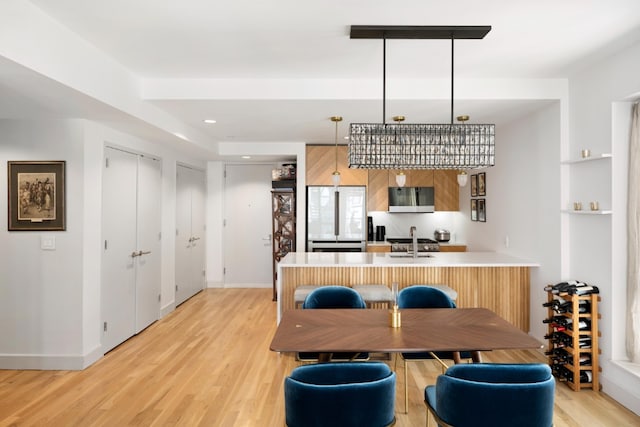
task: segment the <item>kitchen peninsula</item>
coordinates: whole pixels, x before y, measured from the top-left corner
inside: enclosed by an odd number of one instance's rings
[[[317,252],[311,253],[291,252],[278,265],[278,322],[283,311],[294,308],[294,292],[296,287],[304,285],[343,285],[347,286],[375,284],[390,285],[397,281],[400,289],[413,284],[445,284],[458,293],[456,303],[458,307],[482,307],[490,309],[525,332],[529,332],[530,280],[530,268],[540,266],[536,263],[496,252],[461,252],[433,253],[413,259],[405,254],[379,253],[335,253]]]

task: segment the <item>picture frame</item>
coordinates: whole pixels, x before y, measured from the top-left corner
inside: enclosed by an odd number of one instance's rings
[[[478,175],[476,174],[472,174],[471,177],[471,186],[470,184],[471,192],[471,197],[476,197],[478,194]]]
[[[482,222],[486,222],[486,199],[477,199],[478,215],[478,221]]]
[[[66,231],[65,176],[65,161],[7,161],[8,177],[8,231]]]
[[[486,194],[486,173],[483,172],[478,174],[478,181],[477,186],[478,192],[478,196],[485,196]]]
[[[478,221],[478,215],[477,200],[479,199],[471,199],[471,211],[470,209],[471,215],[471,221]]]

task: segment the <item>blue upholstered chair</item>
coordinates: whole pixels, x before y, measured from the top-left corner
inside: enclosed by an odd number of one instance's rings
[[[433,414],[439,426],[473,427],[482,426],[552,427],[553,419],[555,381],[548,366],[544,364],[493,364],[479,363],[454,365],[437,378],[436,385],[427,386],[425,390],[425,403],[427,407],[427,425],[429,425],[429,413]]]
[[[348,308],[361,309],[366,308],[366,304],[358,292],[348,287],[342,286],[321,286],[310,292],[305,299],[302,308],[307,309]],[[331,360],[367,360],[369,357],[369,353],[333,353]],[[298,353],[298,359],[302,361],[317,361],[319,357],[319,353],[310,353]]]
[[[384,362],[354,362],[352,363],[330,363],[303,365],[294,369],[284,383],[286,426],[291,427],[319,427],[323,426],[340,427],[376,427],[389,426],[395,424],[395,375]]]
[[[414,285],[402,289],[398,294],[398,299],[397,304],[400,309],[423,308],[456,308],[455,304],[446,293],[437,288],[425,285]],[[400,353],[404,363],[405,405],[405,413],[408,413],[408,386],[407,361],[413,361],[437,360],[441,363],[443,359],[449,359],[456,360],[471,358],[471,354],[467,352],[460,353],[456,352],[430,352],[426,353]],[[448,367],[443,364],[443,371]]]

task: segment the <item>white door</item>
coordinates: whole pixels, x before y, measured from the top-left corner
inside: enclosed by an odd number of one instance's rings
[[[161,272],[161,244],[160,240],[161,236],[161,166],[159,161],[150,157],[138,156],[137,225],[137,246],[138,254],[136,268],[136,332],[137,334],[159,318],[160,312]]]
[[[103,324],[103,334],[102,345],[105,352],[113,348],[135,334],[135,275],[134,270],[135,258],[131,255],[136,249],[136,229],[137,157],[119,150],[105,148],[106,161],[103,170],[103,208],[102,217],[103,249],[101,285],[101,304]]]
[[[271,172],[275,165],[236,165],[228,164],[225,169],[225,228],[224,237],[225,269],[225,286],[232,287],[272,287],[272,250],[271,235],[272,231],[271,218]]]
[[[160,212],[161,176],[160,161],[108,147],[105,150],[105,162],[103,174],[103,251],[101,297],[103,325],[103,351],[108,351],[145,328],[160,317]]]
[[[205,282],[204,267],[205,263],[205,212],[206,184],[204,172],[187,167],[178,165],[176,176],[176,295],[176,305],[180,304],[203,289]]]

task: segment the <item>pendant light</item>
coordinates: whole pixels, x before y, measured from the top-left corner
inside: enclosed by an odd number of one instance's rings
[[[343,118],[340,116],[333,116],[329,119],[335,123],[335,135],[334,139],[335,143],[335,167],[334,171],[332,175],[332,180],[333,186],[337,188],[340,184],[341,179],[341,175],[338,169],[338,148],[337,144],[338,136],[338,123],[341,122]]]
[[[460,187],[465,187],[468,181],[468,176],[467,172],[463,170],[459,170],[457,177],[457,181]],[[457,120],[463,124],[468,120],[469,120],[469,116],[467,115],[462,115],[457,117]]]
[[[400,172],[396,174],[396,182],[399,187],[404,187],[406,183],[406,174],[402,171],[400,171]],[[394,116],[393,118],[394,122],[399,123],[400,123],[405,120],[405,116],[398,115],[400,116]]]
[[[491,30],[489,26],[373,26],[351,25],[351,39],[383,39],[383,123],[350,123],[348,159],[350,168],[378,169],[468,169],[493,166],[495,161],[495,124],[453,124],[454,88],[454,39],[482,39]],[[385,124],[386,80],[386,39],[446,39],[451,41],[451,122],[447,124],[409,124],[401,123]]]

